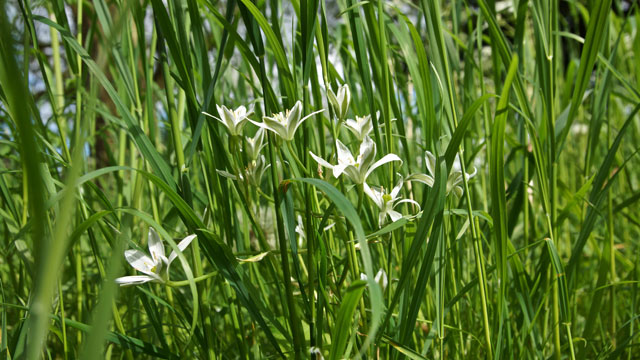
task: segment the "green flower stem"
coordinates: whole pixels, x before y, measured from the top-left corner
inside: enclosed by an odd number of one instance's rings
[[[59,130],[60,144],[66,160],[70,162],[71,160],[71,155],[67,143],[67,126],[66,119],[62,115],[64,108],[64,86],[62,76],[60,49],[60,43],[57,31],[51,31],[51,44],[53,60],[54,80],[55,88],[54,99],[51,103],[53,110],[54,119]]]
[[[174,86],[174,82],[170,72],[169,65],[165,62],[163,62],[163,72],[166,85],[165,87],[167,99],[167,105],[169,109],[168,113],[171,124],[171,131],[173,140],[174,150],[176,154],[178,168],[179,170],[179,175],[183,171],[185,163],[185,157],[183,151],[181,136],[181,126],[179,117],[175,108],[175,100],[173,92]],[[182,179],[180,175],[178,179]]]
[[[170,316],[171,319],[170,324],[172,335],[171,343],[168,345],[172,346],[175,350],[179,350],[179,336],[177,322],[178,320],[176,316],[175,312],[171,311]],[[166,284],[165,285],[167,296],[167,300],[171,307],[175,309],[174,300],[171,287]]]
[[[291,141],[286,141],[287,147],[291,155],[299,168],[303,171],[304,175],[309,176],[310,176],[310,173],[298,157],[296,153]]]
[[[170,280],[165,283],[170,287],[176,287],[185,286],[189,285],[191,281],[190,280],[174,281],[170,281]],[[195,277],[193,278],[193,282],[197,283],[208,279],[219,274],[215,271],[201,276]]]
[[[484,256],[479,235],[479,227],[478,220],[474,215],[467,178],[463,175],[462,175],[464,191],[465,201],[467,205],[467,211],[469,218],[473,243],[473,247],[480,293],[484,332],[487,349],[488,358],[493,358],[493,352],[491,340],[490,324],[489,322],[488,313],[486,283],[486,269],[484,263]],[[460,162],[462,174],[466,174],[466,169],[461,151],[459,154],[461,160]]]
[[[274,199],[259,188],[256,188],[257,191],[256,191],[258,195],[262,196],[264,198],[268,201],[272,203],[274,202]]]
[[[126,335],[126,331],[122,322],[119,311],[118,310],[117,305],[114,299],[112,299],[111,303],[112,311],[113,315],[114,313],[114,324],[118,330],[121,334]],[[126,349],[125,351],[125,355],[128,360],[133,360],[134,358],[131,349]]]
[[[357,211],[360,215],[362,208],[364,196],[363,189],[363,184],[358,184],[356,185],[357,187],[358,196]]]
[[[303,356],[304,339],[304,335],[301,328],[301,324],[293,294],[293,286],[291,280],[291,272],[287,252],[287,245],[283,217],[279,208],[280,200],[279,185],[276,162],[276,150],[274,144],[274,135],[268,134],[268,150],[271,164],[270,169],[273,194],[275,205],[275,210],[277,229],[277,235],[281,256],[282,271],[285,290],[285,298],[282,305],[288,309],[289,322],[291,329],[293,341],[294,355],[297,360]]]
[[[353,231],[349,231],[348,254],[349,263],[351,268],[353,279],[354,281],[360,279],[360,272],[357,254],[355,247],[355,239],[353,233]],[[362,325],[367,323],[367,317],[366,308],[364,302],[364,298],[361,298],[359,304]]]
[[[65,322],[64,298],[62,291],[62,286],[60,278],[58,278],[57,290],[58,290],[59,305],[60,319],[61,319],[60,324],[62,332],[63,352],[63,358],[66,360],[68,356],[68,351],[67,336]]]

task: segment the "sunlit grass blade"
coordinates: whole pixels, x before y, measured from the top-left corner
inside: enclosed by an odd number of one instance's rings
[[[507,105],[512,82],[518,67],[518,56],[514,55],[508,71],[496,110],[492,132],[490,159],[490,168],[492,211],[492,216],[494,223],[495,237],[495,241],[493,245],[496,258],[498,282],[499,284],[496,310],[501,328],[505,319],[503,309],[506,305],[506,291],[508,283],[507,252],[508,235],[507,228],[507,216],[505,186],[504,163],[504,136],[507,117],[509,112]],[[496,357],[500,348],[496,346]]]

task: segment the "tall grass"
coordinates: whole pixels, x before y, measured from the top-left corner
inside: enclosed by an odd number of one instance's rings
[[[0,338],[0,357],[9,359],[186,358],[523,358],[638,358],[640,243],[638,148],[640,97],[640,14],[634,2],[620,0],[584,1],[381,1],[325,0],[49,1],[0,1]],[[142,274],[129,265],[135,252],[148,253],[155,263],[142,265],[153,281],[130,284]],[[156,242],[175,255],[174,266],[158,257]],[[278,128],[278,116],[300,126]],[[372,119],[371,131],[359,132],[366,116]],[[190,243],[180,241],[192,233],[198,237]]]

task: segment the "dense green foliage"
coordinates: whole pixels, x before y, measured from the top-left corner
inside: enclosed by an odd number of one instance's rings
[[[640,160],[637,155],[640,141],[640,12],[634,2],[621,0],[408,1],[94,0],[0,0],[0,357],[9,359],[186,358],[401,358],[640,359],[640,241]]]

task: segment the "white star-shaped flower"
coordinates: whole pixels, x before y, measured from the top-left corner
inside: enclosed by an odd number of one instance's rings
[[[219,121],[228,129],[229,133],[233,136],[238,136],[242,134],[242,130],[247,121],[249,116],[253,114],[253,110],[246,111],[248,110],[243,106],[238,107],[236,110],[231,110],[224,106],[216,105],[218,113],[220,117],[217,117],[208,113],[204,112],[202,113],[213,118]]]
[[[411,203],[419,207],[419,204],[413,200],[409,199],[400,199],[399,194],[403,184],[403,179],[401,178],[390,193],[386,193],[383,188],[371,188],[368,184],[364,183],[364,191],[373,201],[379,207],[379,226],[382,227],[388,215],[390,217],[392,222],[394,222],[402,218],[402,214],[394,209],[394,207],[402,203]]]
[[[349,149],[340,141],[336,140],[338,163],[337,165],[333,165],[311,152],[309,152],[313,159],[321,166],[331,169],[335,178],[337,178],[343,173],[352,180],[355,184],[363,184],[371,173],[377,168],[384,164],[393,161],[402,161],[396,154],[388,154],[374,163],[376,152],[376,145],[369,136],[366,136],[360,146],[359,156],[355,160]]]
[[[133,249],[126,250],[124,254],[127,261],[133,268],[145,274],[145,275],[124,276],[116,279],[116,282],[122,286],[128,286],[142,284],[150,281],[164,283],[168,280],[169,267],[178,255],[176,252],[172,252],[167,259],[165,255],[165,251],[163,243],[154,229],[150,227],[148,235],[148,246],[151,257],[141,251]],[[196,237],[196,235],[189,235],[177,244],[178,249],[182,252]]]
[[[372,122],[371,115],[368,115],[363,117],[357,116],[356,115],[355,120],[351,119],[346,120],[345,125],[348,130],[349,130],[361,141],[372,132],[373,126]]]
[[[293,141],[295,133],[298,127],[306,120],[310,117],[324,111],[324,109],[314,112],[302,118],[302,103],[298,100],[295,105],[289,110],[275,114],[270,117],[264,116],[262,123],[252,121],[255,125],[275,133],[283,139],[287,141]]]

